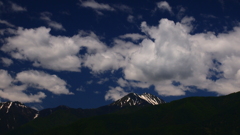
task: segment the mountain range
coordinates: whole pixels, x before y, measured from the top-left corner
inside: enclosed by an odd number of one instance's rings
[[[34,120],[37,121],[44,119],[53,114],[58,115],[57,113],[62,112],[67,113],[67,117],[68,118],[64,119],[64,116],[59,116],[55,119],[48,122],[47,127],[41,126],[44,127],[40,129],[47,129],[53,125],[55,126],[60,125],[65,125],[70,123],[76,120],[76,119],[106,114],[114,112],[126,107],[131,106],[136,106],[134,105],[140,106],[157,105],[165,103],[165,101],[161,99],[156,96],[146,93],[139,95],[135,93],[131,93],[114,102],[109,105],[104,106],[94,109],[82,109],[80,108],[76,109],[61,105],[55,108],[49,108],[38,111],[29,107],[28,107],[23,104],[19,102],[6,102],[0,103],[0,134],[5,132],[11,130],[15,129],[20,126]],[[58,117],[60,117],[61,121]],[[57,121],[57,123],[54,122]]]
[[[240,92],[236,92],[225,96],[213,97],[189,97],[167,103],[158,98],[154,98],[155,96],[148,94],[139,95],[134,93],[131,93],[111,104],[94,109],[75,109],[64,106],[60,106],[52,109],[45,109],[40,112],[37,118],[5,134],[7,135],[55,135],[53,134],[62,135],[79,135],[77,134],[86,135],[119,135],[146,134],[177,135],[181,134],[188,135],[227,135],[240,135],[240,116],[239,118],[240,110],[239,108],[240,104]],[[8,113],[11,113],[11,108],[8,103],[5,108],[5,110],[9,108]],[[5,114],[7,110],[4,111]]]

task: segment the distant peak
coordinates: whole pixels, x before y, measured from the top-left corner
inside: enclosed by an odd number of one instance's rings
[[[156,96],[149,93],[144,93],[140,95],[136,93],[129,93],[129,94],[120,99],[116,101],[109,105],[119,106],[121,107],[128,106],[132,106],[136,105],[140,106],[151,105],[157,105],[161,104],[166,103],[165,101]]]

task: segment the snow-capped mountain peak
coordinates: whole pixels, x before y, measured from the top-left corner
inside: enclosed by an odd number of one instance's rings
[[[135,93],[131,93],[127,95],[120,99],[116,101],[109,105],[112,106],[118,106],[122,107],[127,106],[132,106],[136,105],[140,106],[151,105],[157,105],[161,104],[166,103],[166,102],[158,97],[148,93],[144,93],[141,95],[139,95]]]
[[[16,102],[9,101],[8,102],[4,102],[0,103],[0,126],[1,124],[0,130],[4,131],[6,130],[13,129],[20,126],[18,125],[20,125],[24,124],[29,121],[32,120],[37,117],[38,111],[26,106],[23,104],[19,102],[15,101]]]

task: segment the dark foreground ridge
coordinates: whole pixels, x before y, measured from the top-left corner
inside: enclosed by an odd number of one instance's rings
[[[39,117],[17,129],[11,131],[6,135],[32,135],[30,134],[39,135],[51,135],[55,134],[60,135],[64,135],[68,134],[73,135],[90,135],[94,134],[101,135],[118,135],[147,134],[176,135],[182,134],[187,135],[200,135],[239,134],[240,132],[240,116],[239,118],[240,110],[239,108],[240,104],[240,92],[225,96],[215,97],[191,97],[178,100],[172,102],[154,106],[150,105],[144,106],[133,106],[123,107],[109,114],[100,115],[92,117],[82,118],[77,117],[79,112],[75,114],[71,109],[61,110],[56,111],[45,117]],[[104,110],[104,107],[100,107],[94,111],[96,112],[101,112],[100,109]],[[107,107],[111,106],[113,111],[115,106],[108,105]],[[89,113],[86,113],[87,116]]]
[[[43,120],[48,121],[47,123],[42,126],[36,127],[42,129],[47,129],[54,126],[70,124],[71,122],[75,121],[80,118],[82,118],[106,114],[114,112],[129,106],[139,106],[156,105],[161,104],[166,102],[156,96],[146,93],[142,94],[144,95],[139,95],[135,93],[131,93],[113,103],[109,105],[104,106],[94,109],[85,109],[77,108],[79,109],[72,108],[62,105],[55,108],[50,108],[39,111],[38,111],[26,106],[23,104],[19,102],[6,102],[0,103],[0,134],[10,130],[13,130],[31,121],[36,122]]]

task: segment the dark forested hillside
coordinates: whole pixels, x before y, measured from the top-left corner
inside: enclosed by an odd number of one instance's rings
[[[63,126],[71,123],[81,118],[83,118],[100,115],[112,113],[120,110],[130,106],[137,106],[141,107],[146,106],[159,104],[163,104],[166,102],[165,101],[153,95],[146,93],[142,94],[144,95],[139,95],[135,93],[131,93],[116,101],[111,104],[97,108],[91,109],[85,109],[77,108],[79,109],[71,108],[62,105],[55,108],[50,108],[42,110],[38,112],[36,111],[37,116],[34,120],[23,123],[24,124],[26,124],[20,128],[10,132],[10,134],[31,134],[42,130],[46,130],[59,126]],[[4,131],[10,130],[12,129],[7,129]],[[0,130],[0,134],[3,133]],[[16,126],[19,127],[20,125]]]
[[[179,100],[168,103],[155,106],[149,106],[141,107],[135,106],[126,108],[111,114],[104,115],[80,119],[73,123],[67,125],[61,126],[46,130],[44,130],[34,133],[37,135],[51,135],[56,134],[61,135],[69,134],[73,135],[78,134],[117,134],[121,135],[124,134],[192,134],[240,134],[240,116],[240,108],[239,110],[240,102],[240,92],[225,96],[217,97],[192,97]],[[39,126],[47,124],[43,122],[44,123],[39,123]],[[20,134],[22,130],[20,128],[17,133]]]

